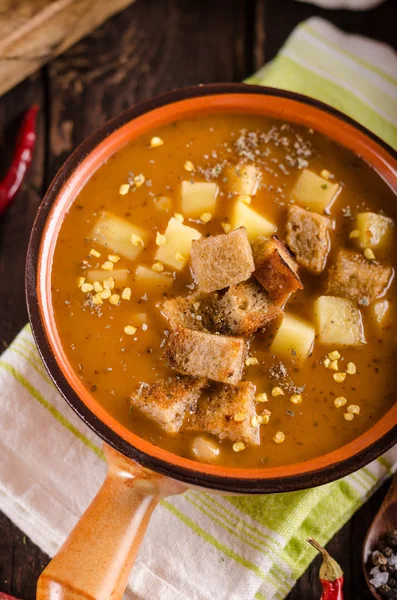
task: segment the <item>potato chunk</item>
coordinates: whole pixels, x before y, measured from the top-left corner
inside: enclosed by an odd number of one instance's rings
[[[290,314],[285,313],[283,319],[271,345],[271,352],[282,357],[291,357],[301,361],[306,358],[311,354],[314,341],[315,333],[314,327],[302,320]]]
[[[330,207],[336,198],[340,190],[340,185],[337,183],[331,183],[308,169],[304,169],[296,182],[291,194],[293,199],[299,204],[308,209],[319,213],[328,212]]]
[[[107,211],[102,213],[100,217],[94,226],[91,234],[91,238],[115,253],[120,255],[128,259],[133,260],[137,257],[142,250],[148,238],[148,233],[141,228],[134,225],[128,221],[115,215]],[[131,238],[133,235],[139,237],[143,242],[132,244]]]
[[[199,217],[206,212],[214,213],[216,205],[216,200],[218,192],[218,187],[216,183],[210,182],[198,182],[182,181],[181,189],[182,197],[182,211],[184,215],[191,217]]]
[[[368,212],[358,213],[356,217],[356,227],[359,232],[358,240],[361,247],[375,249],[385,245],[390,239],[392,229],[394,225],[394,221],[392,219],[380,214]]]
[[[162,262],[180,272],[184,267],[189,259],[191,249],[192,241],[200,239],[201,235],[197,230],[184,224],[179,222],[176,218],[172,217],[169,221],[165,233],[166,240],[165,244],[159,247],[156,254],[156,259]]]
[[[225,170],[225,175],[227,178],[227,188],[232,192],[239,195],[246,195],[253,196],[256,194],[261,177],[261,171],[252,165],[234,165]]]
[[[92,283],[96,281],[102,284],[102,282],[112,276],[116,287],[125,286],[132,278],[131,272],[126,269],[115,269],[111,271],[107,271],[102,269],[93,269],[86,272],[86,278],[87,282]]]
[[[258,236],[263,235],[269,238],[276,230],[276,226],[244,203],[240,201],[236,201],[233,207],[231,218],[231,223],[232,229],[236,229],[240,227],[245,227],[247,232],[248,239],[251,241]]]
[[[324,344],[331,344],[355,346],[365,343],[365,339],[361,312],[351,300],[333,296],[321,296],[314,302],[314,310],[319,341]]]
[[[172,286],[174,280],[172,276],[165,274],[156,272],[147,267],[141,265],[137,267],[135,275],[135,281],[142,283],[145,290],[149,292],[155,290],[162,292],[166,290]]]

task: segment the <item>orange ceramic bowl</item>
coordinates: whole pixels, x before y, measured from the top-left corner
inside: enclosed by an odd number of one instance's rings
[[[55,384],[66,400],[78,414],[104,441],[129,458],[154,471],[186,483],[223,491],[249,494],[291,491],[322,484],[341,477],[363,466],[390,448],[397,441],[397,403],[368,431],[350,443],[330,453],[302,463],[272,468],[233,468],[199,463],[173,454],[140,438],[120,424],[100,406],[85,387],[69,363],[58,334],[52,309],[51,292],[51,267],[58,234],[64,217],[80,189],[102,163],[132,139],[169,122],[201,114],[233,112],[269,116],[304,125],[320,132],[362,157],[387,183],[397,193],[397,161],[392,149],[349,118],[324,104],[298,94],[264,87],[239,84],[221,84],[200,86],[172,92],[136,106],[107,123],[84,142],[63,166],[53,182],[39,209],[29,244],[26,273],[26,292],[30,320],[34,336],[42,358]]]

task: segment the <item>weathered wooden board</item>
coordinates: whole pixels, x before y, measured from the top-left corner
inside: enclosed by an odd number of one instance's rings
[[[134,0],[0,0],[0,96],[36,70],[45,63],[60,54],[83,37],[95,29],[112,15],[128,6]]]

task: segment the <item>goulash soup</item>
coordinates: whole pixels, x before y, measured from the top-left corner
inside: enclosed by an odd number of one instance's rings
[[[234,114],[215,115],[174,122],[131,142],[100,167],[77,196],[62,225],[52,266],[52,295],[56,324],[68,359],[90,393],[118,421],[144,439],[180,455],[208,463],[240,467],[268,467],[304,461],[337,449],[366,431],[391,407],[396,397],[397,346],[394,268],[397,263],[396,219],[397,204],[393,193],[377,174],[358,157],[314,131],[272,119]]]

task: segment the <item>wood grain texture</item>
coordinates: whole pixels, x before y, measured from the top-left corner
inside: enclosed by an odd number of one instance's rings
[[[33,73],[44,64],[63,52],[101,24],[112,15],[128,6],[134,0],[17,0],[0,0],[0,96],[29,75]]]
[[[24,110],[35,100],[41,104],[38,146],[27,182],[14,204],[0,223],[0,344],[7,345],[27,320],[23,288],[25,251],[33,219],[41,197],[57,170],[73,149],[98,126],[134,103],[171,89],[202,82],[239,81],[274,56],[296,24],[308,16],[319,15],[348,30],[372,36],[389,43],[395,43],[394,20],[395,0],[388,0],[376,9],[367,13],[350,13],[346,11],[326,11],[292,0],[277,2],[273,0],[202,0],[198,3],[187,0],[141,0],[116,15],[94,32],[0,99],[0,168],[5,170],[18,122]],[[36,580],[49,559],[2,515],[0,519],[0,591],[8,592],[26,600],[34,600]],[[346,600],[370,600],[371,596],[365,584],[361,564],[361,548],[365,534],[386,492],[387,483],[354,516],[326,547],[342,565],[346,579]],[[319,558],[317,558],[289,595],[287,600],[316,600],[321,597],[318,579]],[[16,0],[9,0],[9,4],[16,5]]]

